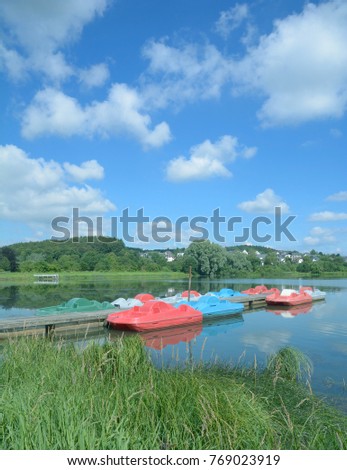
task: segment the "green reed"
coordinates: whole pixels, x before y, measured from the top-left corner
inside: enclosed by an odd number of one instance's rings
[[[312,449],[347,449],[347,418],[315,397],[307,386],[297,380],[304,372],[307,379],[309,363],[299,352],[286,348],[270,359],[268,368],[261,370],[215,365],[190,365],[184,369],[158,370],[151,363],[140,339],[133,336],[120,339],[114,343],[103,346],[91,345],[82,351],[72,344],[27,338],[9,341],[3,350],[0,365],[0,449]]]

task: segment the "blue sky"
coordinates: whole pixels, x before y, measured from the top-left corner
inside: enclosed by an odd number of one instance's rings
[[[30,0],[3,0],[0,5],[0,211],[1,245],[22,241],[47,239],[56,234],[50,224],[56,216],[72,217],[72,208],[79,208],[79,214],[90,218],[103,217],[104,235],[111,235],[111,218],[120,218],[125,208],[134,216],[141,207],[149,220],[144,229],[147,236],[155,226],[164,227],[156,218],[167,217],[174,223],[181,217],[211,217],[216,208],[224,218],[242,217],[233,233],[221,222],[220,232],[225,236],[224,244],[232,245],[245,227],[250,227],[255,217],[268,217],[271,224],[259,223],[259,235],[272,235],[265,245],[286,249],[347,253],[346,109],[347,103],[347,3],[341,0],[315,1],[254,0],[250,2],[219,0],[178,0],[174,2],[121,0]],[[138,240],[135,225],[131,226],[136,245],[145,248],[187,246],[192,230],[186,222],[182,227],[182,242],[177,242],[174,227],[166,244]],[[293,214],[297,218],[288,226],[296,241],[274,239],[274,206],[281,207],[283,221]],[[210,222],[205,227],[214,241]],[[80,223],[81,235],[86,228]],[[255,243],[250,235],[246,242]]]

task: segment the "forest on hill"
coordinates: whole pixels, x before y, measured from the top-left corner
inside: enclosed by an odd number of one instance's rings
[[[191,266],[193,274],[212,277],[225,276],[257,276],[262,277],[291,275],[295,276],[303,274],[319,277],[327,273],[347,274],[347,260],[339,254],[325,254],[312,250],[308,253],[302,254],[296,251],[277,251],[269,247],[243,245],[224,248],[207,240],[192,243],[185,249],[144,250],[125,246],[124,241],[114,238],[102,238],[94,239],[92,243],[86,236],[78,239],[71,239],[61,242],[48,240],[36,242],[23,242],[0,248],[0,271],[44,273],[75,272],[89,272],[93,271],[104,272],[126,272],[141,271],[145,272],[168,271],[187,273]]]

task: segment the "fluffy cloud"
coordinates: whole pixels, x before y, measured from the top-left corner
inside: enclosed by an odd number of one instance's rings
[[[85,70],[81,70],[79,76],[81,82],[89,88],[101,86],[108,80],[109,76],[109,71],[107,67],[104,63],[96,64],[89,68]]]
[[[4,32],[3,37],[7,38],[6,42],[0,42],[0,66],[6,69],[12,77],[19,78],[18,70],[33,70],[44,74],[54,80],[60,81],[72,75],[78,75],[79,71],[67,63],[60,49],[78,38],[84,26],[106,10],[109,0],[73,0],[60,2],[53,0],[2,0],[0,4],[0,26]]]
[[[188,158],[181,156],[170,161],[167,167],[166,174],[168,179],[175,182],[181,182],[191,180],[201,180],[216,176],[228,177],[232,175],[226,165],[227,164],[234,161],[237,157],[249,158],[256,154],[256,147],[249,148],[240,145],[237,138],[229,135],[225,135],[213,143],[209,139],[200,144],[190,148],[190,157]]]
[[[80,211],[89,215],[99,215],[115,208],[114,204],[103,196],[100,190],[86,185],[81,186],[69,185],[67,181],[72,174],[79,177],[79,182],[91,177],[100,177],[101,167],[94,161],[86,162],[80,166],[67,164],[61,165],[57,162],[44,160],[43,158],[31,158],[22,150],[15,146],[0,146],[0,164],[1,168],[0,181],[0,216],[4,219],[23,222],[31,225],[40,224],[47,226],[55,216],[69,216],[73,207],[78,207]]]
[[[347,213],[338,213],[330,211],[321,211],[323,212],[319,212],[311,214],[309,219],[312,221],[336,221],[347,220]]]
[[[282,200],[280,196],[276,195],[272,189],[267,189],[261,193],[256,196],[255,200],[242,202],[238,206],[240,209],[250,213],[274,213],[275,207],[280,207],[283,213],[287,213],[289,210],[289,206]]]
[[[91,160],[89,161],[83,162],[80,166],[73,164],[67,162],[63,164],[64,170],[71,178],[77,182],[82,182],[89,179],[95,179],[99,180],[103,179],[104,175],[104,168],[95,160]]]
[[[332,244],[336,244],[336,238],[335,234],[339,231],[335,229],[325,228],[317,226],[310,229],[310,235],[304,238],[304,244],[310,246],[315,246],[319,245],[324,246],[328,246]]]
[[[258,117],[263,126],[294,125],[313,120],[332,117],[339,118],[345,113],[347,102],[347,50],[345,46],[347,42],[347,3],[341,0],[333,0],[317,4],[307,3],[301,13],[293,14],[275,22],[271,33],[262,36],[253,47],[249,46],[249,39],[243,38],[243,42],[248,46],[245,55],[239,59],[222,54],[214,45],[183,44],[176,47],[169,45],[167,41],[150,41],[143,50],[144,57],[149,60],[149,66],[142,78],[143,91],[148,106],[156,107],[175,106],[194,101],[218,98],[224,87],[229,86],[233,94],[258,94],[263,101]],[[245,5],[238,5],[221,16],[220,28],[227,34],[228,29],[235,27],[248,13]]]
[[[324,228],[317,226],[318,227],[313,227],[310,231],[310,236],[308,236],[304,238],[304,242],[305,244],[310,246],[310,245],[314,246],[322,244],[329,244],[334,243],[336,242],[336,238],[333,233],[335,232],[332,229]]]
[[[163,42],[149,41],[143,49],[143,56],[149,60],[149,66],[142,79],[143,95],[148,107],[161,108],[173,104],[177,106],[197,100],[204,99],[219,98],[223,85],[230,79],[230,61],[224,57],[213,45],[200,46],[195,44],[187,44],[180,47],[170,46]]]
[[[215,24],[215,28],[217,33],[221,35],[225,39],[227,39],[231,31],[232,31],[239,27],[242,23],[249,15],[249,8],[247,4],[237,4],[234,6],[227,10],[221,12],[218,20]]]
[[[308,2],[301,14],[294,14],[275,22],[272,33],[261,38],[257,46],[249,50],[246,56],[233,69],[235,81],[248,90],[259,91],[266,99],[259,113],[259,117],[264,125],[295,124],[314,119],[334,117],[341,117],[345,111],[347,103],[347,50],[345,46],[347,39],[347,3],[341,0],[333,0],[316,5]]]
[[[336,201],[338,202],[343,201],[347,201],[347,191],[341,191],[337,193],[335,193],[327,197],[327,201]]]
[[[166,122],[162,122],[151,129],[151,120],[149,115],[142,112],[143,102],[137,91],[124,84],[114,84],[111,88],[106,101],[95,101],[83,108],[75,98],[67,95],[60,91],[53,88],[47,88],[38,92],[29,106],[24,112],[22,124],[22,134],[27,138],[33,138],[45,134],[66,136],[79,135],[92,136],[97,134],[105,137],[122,134],[128,134],[137,139],[146,147],[158,147],[169,141],[171,137],[169,127]]]
[[[347,2],[340,0],[332,0],[318,4],[307,3],[301,13],[293,14],[275,22],[271,33],[262,36],[256,45],[248,48],[244,57],[238,60],[229,58],[223,55],[212,45],[206,46],[202,50],[193,45],[173,49],[164,44],[151,43],[145,54],[150,60],[150,70],[161,71],[165,76],[164,95],[176,87],[183,91],[182,98],[186,94],[192,99],[204,99],[219,95],[223,86],[229,83],[234,93],[257,93],[265,99],[258,116],[263,126],[291,125],[313,120],[332,117],[339,118],[345,113],[347,104],[347,50],[345,46],[347,42]],[[232,9],[222,13],[220,20],[220,30],[225,35],[249,14],[246,5],[237,5]],[[177,65],[181,53],[185,69],[190,71],[190,75],[184,73]],[[199,71],[194,81],[190,80],[195,71]],[[170,67],[170,63],[174,64],[175,72]]]

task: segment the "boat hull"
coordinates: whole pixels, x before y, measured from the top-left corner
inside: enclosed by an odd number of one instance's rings
[[[148,301],[143,306],[134,308],[118,313],[110,314],[107,318],[107,323],[111,328],[141,332],[162,329],[184,325],[189,325],[198,323],[202,323],[202,313],[198,311],[186,304],[183,304],[178,307],[159,301]]]
[[[186,304],[201,312],[204,320],[219,317],[231,315],[235,313],[238,313],[244,310],[244,304],[235,302],[230,302],[227,300],[222,300],[215,296],[211,295],[203,296],[197,301],[193,302],[189,302]]]
[[[125,321],[126,322],[119,321],[115,322],[113,326],[111,322],[108,322],[116,329],[131,331],[142,332],[164,329],[169,328],[176,326],[188,325],[197,324],[202,322],[202,318],[192,317],[181,317],[180,319],[174,318],[176,319],[169,318],[164,320],[152,321],[138,321],[133,322]]]
[[[308,296],[303,297],[305,296],[298,295],[298,297],[284,297],[278,296],[272,299],[268,298],[266,298],[266,302],[268,305],[289,306],[294,306],[312,303],[312,297]]]

